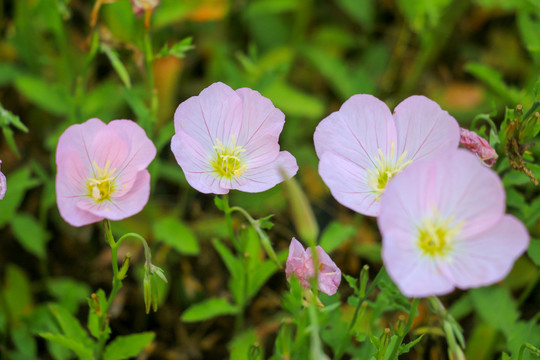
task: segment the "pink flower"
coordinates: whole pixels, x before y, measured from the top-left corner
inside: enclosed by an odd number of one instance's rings
[[[443,161],[435,159],[410,165],[389,184],[381,200],[381,210],[377,221],[383,238],[382,255],[383,261],[390,276],[407,297],[421,297],[451,293],[455,287],[464,289],[488,285],[503,279],[511,269],[514,262],[528,247],[529,237],[525,226],[513,216],[505,214],[505,195],[502,183],[496,173],[480,164],[474,155],[462,149],[448,151]]]
[[[300,281],[301,285],[305,288],[309,288],[310,284],[309,279],[314,276],[314,265],[312,256],[311,247],[305,250],[299,241],[293,237],[289,249],[289,254],[286,263],[286,275],[288,280],[294,274]],[[341,281],[341,271],[324,250],[319,246],[317,246],[318,269],[318,282],[319,290],[329,295],[335,294]]]
[[[406,99],[397,106],[393,115],[385,104],[371,95],[354,95],[343,104],[339,111],[332,113],[317,126],[314,136],[315,149],[320,160],[319,173],[337,201],[355,211],[370,216],[378,216],[381,196],[390,180],[412,162],[439,156],[451,149],[457,148],[459,141],[459,126],[456,120],[434,102],[423,96],[412,96]]]
[[[105,219],[120,220],[140,212],[148,201],[150,189],[150,175],[146,168],[156,155],[156,149],[141,127],[131,120],[114,120],[107,125],[100,120],[93,118],[82,124],[70,126],[59,138],[56,155],[57,170],[56,183],[57,202],[60,213],[66,222],[74,226],[81,226]]]
[[[232,189],[248,192],[261,192],[269,189],[284,180],[279,169],[283,169],[289,178],[294,176],[298,169],[295,158],[288,152],[280,150],[278,139],[284,124],[284,114],[273,106],[272,102],[255,91],[247,88],[242,88],[235,91],[223,83],[214,83],[196,96],[190,98],[179,105],[174,116],[176,134],[172,137],[171,148],[190,185],[202,193],[226,194]]]
[[[5,175],[0,171],[0,199],[1,201],[4,197],[7,189],[7,183]],[[0,159],[0,164],[1,166],[2,162]]]
[[[148,10],[152,11],[157,7],[160,5],[160,0],[130,0],[132,4],[133,12],[138,16],[143,15],[141,14]]]
[[[460,128],[460,144],[467,149],[474,153],[486,166],[491,167],[495,164],[498,158],[498,154],[496,152],[483,137],[480,136],[476,133],[463,128]]]

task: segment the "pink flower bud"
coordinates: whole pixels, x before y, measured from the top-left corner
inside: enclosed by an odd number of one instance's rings
[[[0,171],[0,199],[1,201],[4,197],[6,192],[7,187],[7,183],[5,175]],[[2,162],[0,159],[0,166]]]
[[[486,139],[480,136],[476,133],[463,128],[460,128],[460,144],[467,149],[477,155],[477,156],[486,166],[490,167],[494,165],[498,159],[498,155],[494,149],[490,146]]]
[[[310,284],[309,279],[314,276],[314,266],[311,248],[305,250],[299,241],[293,237],[289,249],[289,255],[286,262],[286,275],[288,280],[294,274],[299,280],[301,284],[304,288],[309,288]],[[340,283],[341,279],[341,271],[324,250],[319,246],[317,246],[318,274],[318,282],[319,290],[329,295],[335,294]]]
[[[145,11],[149,10],[152,11],[157,7],[160,5],[160,0],[131,0],[133,11],[137,16],[138,16],[142,15]]]

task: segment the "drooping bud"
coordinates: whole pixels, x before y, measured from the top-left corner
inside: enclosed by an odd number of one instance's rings
[[[299,280],[303,288],[310,288],[310,280],[314,275],[315,271],[311,249],[309,247],[306,251],[297,239],[293,238],[289,250],[289,255],[286,262],[286,273],[288,280],[294,274]],[[318,284],[319,290],[329,295],[335,294],[340,283],[341,279],[341,271],[324,250],[320,246],[316,246],[318,266]]]
[[[493,166],[496,162],[498,158],[498,154],[496,152],[483,137],[479,136],[477,133],[461,128],[460,133],[460,144],[467,149],[474,153],[485,165],[489,167]]]

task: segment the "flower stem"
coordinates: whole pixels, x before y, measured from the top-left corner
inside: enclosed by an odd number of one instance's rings
[[[268,255],[274,262],[278,267],[281,271],[282,266],[271,244],[271,242],[267,234],[263,230],[260,226],[259,221],[254,219],[246,210],[240,207],[235,206],[230,208],[231,213],[235,211],[239,212],[247,219],[250,224],[255,230],[259,236],[262,245]]]
[[[344,338],[342,343],[336,352],[334,356],[334,360],[338,360],[341,359],[344,350],[343,349],[357,321],[361,309],[364,305],[366,299],[376,287],[378,283],[382,277],[386,272],[385,268],[383,265],[371,284],[367,289],[364,294],[359,297],[353,316],[349,324],[347,332],[348,336]]]
[[[242,296],[241,302],[239,303],[240,309],[235,321],[235,331],[237,332],[241,331],[244,325],[244,310],[247,299],[248,273],[249,272],[248,265],[248,261],[244,255],[244,251],[241,245],[236,237],[232,224],[232,219],[231,214],[233,211],[229,204],[228,194],[227,196],[226,194],[222,196],[223,208],[230,237],[244,268]]]
[[[389,359],[397,359],[399,347],[400,347],[405,337],[411,328],[415,317],[417,312],[417,308],[420,300],[420,298],[414,298],[411,307],[408,320],[406,326],[406,328],[401,331],[398,335],[398,339],[395,343],[390,356]]]
[[[108,311],[117,293],[122,286],[122,282],[118,276],[119,271],[117,259],[117,252],[120,242],[115,242],[112,232],[109,219],[104,220],[105,233],[106,239],[109,244],[111,248],[111,260],[113,271],[113,287],[107,301],[107,311]]]

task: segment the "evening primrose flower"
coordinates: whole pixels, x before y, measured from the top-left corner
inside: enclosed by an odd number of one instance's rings
[[[7,189],[7,183],[5,175],[0,171],[0,199],[1,201],[4,197]],[[2,163],[2,162],[0,159],[0,167]]]
[[[315,149],[320,160],[319,173],[337,201],[355,211],[370,216],[377,216],[380,208],[380,199],[387,185],[394,176],[414,162],[435,157],[441,158],[446,151],[457,148],[459,141],[459,126],[456,120],[434,102],[423,96],[412,96],[406,99],[396,107],[393,116],[385,103],[370,95],[354,95],[343,104],[339,111],[332,113],[317,126],[314,136]]]
[[[381,199],[381,210],[377,221],[382,235],[382,258],[388,273],[404,294],[410,297],[423,297],[450,293],[456,287],[463,289],[485,286],[501,280],[509,273],[515,261],[528,247],[529,237],[525,226],[513,216],[505,214],[505,195],[502,183],[496,173],[481,164],[474,155],[463,149],[456,149],[445,154],[443,162],[436,159],[411,164],[389,183]]]
[[[309,288],[310,284],[309,280],[314,276],[314,265],[311,248],[305,250],[299,241],[293,237],[289,249],[289,254],[286,263],[286,275],[288,280],[294,274],[299,280],[301,284],[304,288]],[[341,281],[341,271],[324,250],[319,246],[317,246],[318,272],[318,284],[319,290],[329,295],[335,294]]]
[[[489,144],[486,139],[480,136],[475,132],[462,128],[460,130],[460,144],[465,148],[477,155],[477,156],[486,166],[491,167],[495,164],[498,158],[498,154],[496,152]]]
[[[81,124],[73,125],[66,129],[59,139],[56,154],[57,173],[56,182],[57,203],[61,215],[65,221],[74,226],[81,226],[105,219],[120,220],[140,212],[148,201],[150,189],[150,174],[146,169],[156,154],[156,149],[141,127],[131,120],[115,120],[107,124],[95,118]]]
[[[222,83],[214,83],[198,95],[188,99],[179,105],[174,116],[175,133],[171,142],[171,148],[179,165],[183,169],[187,182],[194,188],[203,193],[226,194],[232,189],[248,192],[261,192],[269,189],[283,181],[282,169],[287,178],[294,176],[298,169],[295,158],[288,152],[280,150],[278,139],[284,124],[284,114],[273,106],[272,102],[256,91],[246,88],[235,90]]]

